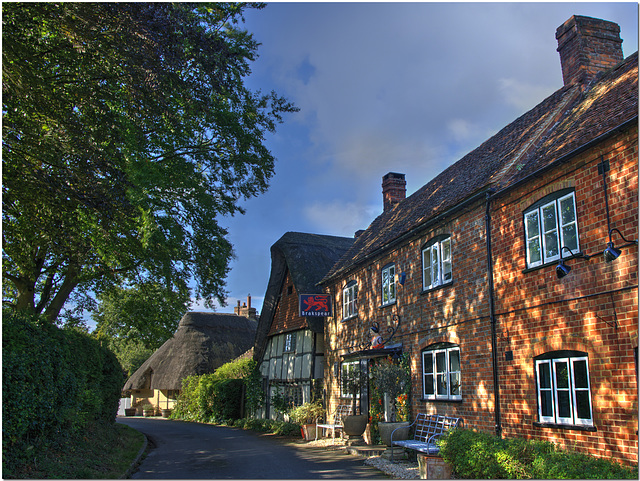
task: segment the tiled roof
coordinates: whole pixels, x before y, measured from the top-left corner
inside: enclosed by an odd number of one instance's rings
[[[505,190],[537,171],[550,165],[619,126],[638,116],[638,57],[636,52],[614,68],[601,74],[583,92],[583,86],[574,84],[563,87],[445,170],[413,194],[376,218],[321,282],[325,283],[392,246],[409,233],[427,225],[451,209],[490,189]]]

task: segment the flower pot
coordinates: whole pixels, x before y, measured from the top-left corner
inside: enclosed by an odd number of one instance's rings
[[[365,431],[368,420],[367,416],[363,414],[359,415],[350,415],[344,417],[344,421],[343,430],[345,434],[352,436],[361,436]]]
[[[305,424],[301,426],[302,436],[305,441],[310,441],[315,439],[316,435],[316,424]]]
[[[144,410],[144,417],[149,417],[154,416],[155,412],[153,409],[146,409],[148,410]]]
[[[168,418],[171,414],[172,410],[167,408],[161,410],[161,414],[163,418]]]
[[[410,423],[406,422],[379,422],[378,427],[382,443],[390,447],[391,445],[391,435],[393,431],[399,428],[403,428],[395,432],[393,440],[395,441],[400,440],[407,440],[409,433],[409,427]]]
[[[135,416],[137,411],[138,410],[134,407],[130,407],[132,408],[125,408],[125,416]]]

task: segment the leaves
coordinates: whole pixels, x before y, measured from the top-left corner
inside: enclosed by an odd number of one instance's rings
[[[196,297],[225,299],[224,282],[232,249],[225,230],[216,223],[218,216],[243,212],[237,202],[264,192],[274,171],[275,160],[263,143],[266,132],[273,132],[285,113],[297,111],[291,103],[273,93],[266,95],[249,91],[243,84],[258,45],[249,33],[239,28],[243,9],[263,6],[226,3],[10,3],[3,7],[3,265],[10,288],[3,288],[5,304],[42,313],[54,321],[71,292],[78,286],[99,291],[111,284],[151,279],[173,290],[196,278]]]

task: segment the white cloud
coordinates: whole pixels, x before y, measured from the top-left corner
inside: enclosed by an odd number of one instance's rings
[[[353,237],[356,231],[367,227],[381,211],[381,207],[375,206],[364,206],[360,203],[348,202],[343,202],[337,200],[326,202],[316,202],[304,208],[304,213],[308,222],[317,228],[312,232],[319,232],[334,235],[349,237]]]

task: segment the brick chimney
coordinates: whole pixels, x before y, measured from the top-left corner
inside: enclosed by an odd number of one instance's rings
[[[573,16],[556,30],[556,38],[558,42],[558,51],[560,55],[564,85],[579,83],[586,85],[600,72],[613,67],[623,60],[619,26],[613,22],[582,16]]]
[[[239,299],[238,302],[237,307],[234,308],[234,314],[256,320],[257,318],[257,310],[251,307],[251,296],[249,293],[247,297],[247,302],[241,306],[241,302]]]
[[[405,199],[406,197],[406,187],[405,174],[390,172],[383,176],[382,181],[383,207],[384,212],[390,210],[397,203]]]

